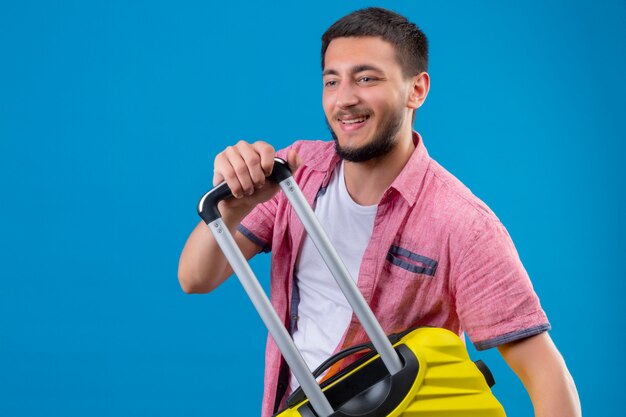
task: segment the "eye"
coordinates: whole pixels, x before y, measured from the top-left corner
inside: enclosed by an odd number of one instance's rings
[[[337,81],[335,80],[329,80],[324,82],[324,87],[334,87],[337,83]]]
[[[362,84],[370,84],[378,80],[377,79],[377,78],[370,76],[363,76],[357,79],[357,83]]]

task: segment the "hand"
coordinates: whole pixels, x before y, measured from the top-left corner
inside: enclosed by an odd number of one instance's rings
[[[278,185],[272,181],[266,181],[266,177],[270,175],[274,164],[275,150],[270,144],[259,141],[251,144],[240,140],[236,145],[228,147],[216,156],[214,163],[214,171],[213,184],[216,185],[225,180],[229,186],[235,199],[226,206],[245,206],[250,208],[273,197],[279,189]],[[301,165],[301,160],[294,150],[290,150],[286,158],[292,173]]]

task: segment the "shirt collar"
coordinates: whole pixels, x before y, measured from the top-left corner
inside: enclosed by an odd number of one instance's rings
[[[400,173],[392,183],[390,187],[396,190],[407,202],[412,207],[415,203],[429,164],[430,159],[422,138],[418,132],[413,131],[413,140],[415,145],[415,149],[404,167]]]
[[[429,163],[430,159],[422,138],[418,132],[414,131],[412,134],[415,148],[411,156],[400,173],[390,185],[390,189],[395,189],[407,202],[410,206],[414,205]],[[333,142],[329,142],[329,147],[328,152],[321,152],[315,157],[304,163],[309,169],[327,173],[332,170],[341,161],[335,151]]]

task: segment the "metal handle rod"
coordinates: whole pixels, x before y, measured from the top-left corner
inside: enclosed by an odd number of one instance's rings
[[[293,207],[327,266],[366,332],[391,375],[395,374],[402,369],[402,364],[397,353],[394,349],[354,281],[351,277],[345,265],[337,253],[299,187],[291,176],[279,183],[286,196]]]
[[[289,367],[296,377],[313,408],[320,417],[329,417],[334,411],[309,369],[282,322],[273,308],[268,298],[231,234],[220,217],[208,224],[211,231],[217,242],[230,264],[280,350]]]

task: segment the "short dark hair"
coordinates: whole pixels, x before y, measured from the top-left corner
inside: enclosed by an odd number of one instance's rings
[[[413,23],[403,16],[387,9],[372,7],[355,11],[343,17],[334,23],[322,36],[321,64],[323,71],[325,63],[325,53],[331,41],[337,38],[346,37],[379,37],[395,46],[397,58],[403,70],[404,75],[408,78],[428,70],[428,42],[424,33]]]

